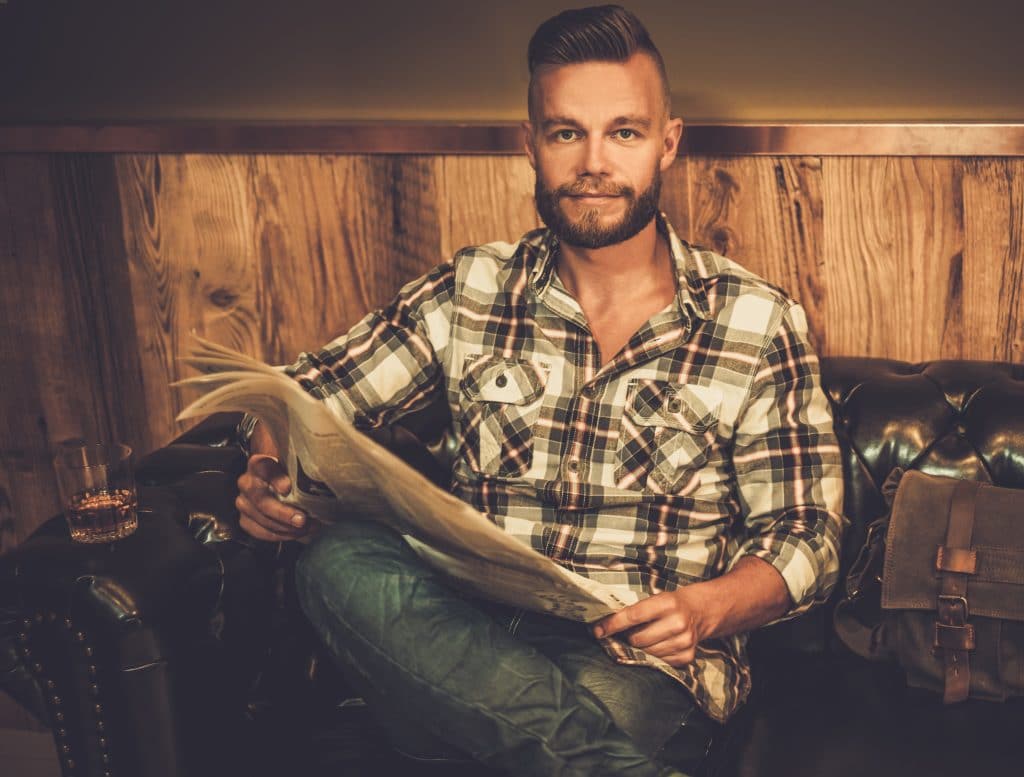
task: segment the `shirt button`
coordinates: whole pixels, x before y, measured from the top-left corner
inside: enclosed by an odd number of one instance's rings
[[[667,406],[668,411],[672,413],[678,413],[682,408],[682,404],[680,400],[676,398],[674,398],[668,401]]]
[[[597,388],[594,384],[589,384],[582,388],[582,395],[587,398],[593,398],[597,393]]]
[[[575,473],[579,471],[580,464],[579,460],[575,458],[571,458],[567,463],[567,469],[571,472]]]
[[[508,382],[508,378],[505,374],[501,374],[496,377],[495,384],[498,388],[502,388],[506,386]]]

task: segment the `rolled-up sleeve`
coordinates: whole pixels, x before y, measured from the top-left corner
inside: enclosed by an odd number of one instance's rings
[[[453,266],[449,263],[440,266],[402,288],[390,305],[367,315],[348,332],[317,351],[300,354],[296,362],[285,368],[285,372],[299,382],[305,390],[360,429],[373,429],[385,426],[443,396],[444,388],[442,354],[448,343],[454,282]]]
[[[744,556],[755,556],[769,563],[782,575],[794,604],[782,619],[789,619],[826,600],[838,579],[839,548],[846,521],[842,514],[843,484],[841,457],[829,404],[820,384],[819,362],[808,341],[806,319],[802,308],[793,302],[784,309],[774,334],[762,354],[748,400],[739,417],[736,428],[733,456],[739,499],[744,512],[743,534],[729,566]]]

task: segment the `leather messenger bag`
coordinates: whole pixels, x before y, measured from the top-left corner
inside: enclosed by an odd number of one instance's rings
[[[908,684],[941,692],[947,705],[971,698],[1002,701],[1009,696],[1024,695],[1024,491],[908,471],[894,473],[884,490],[896,490],[889,515],[869,527],[868,540],[847,578],[846,596],[835,609],[836,634],[855,652],[873,660],[897,660],[906,673]]]

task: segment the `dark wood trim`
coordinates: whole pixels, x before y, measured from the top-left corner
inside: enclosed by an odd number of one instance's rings
[[[521,132],[517,123],[461,124],[378,122],[321,123],[221,122],[210,121],[122,124],[0,125],[0,153],[326,153],[353,154],[521,154]],[[903,156],[1024,156],[1024,123],[844,123],[704,124],[688,125],[684,138],[685,152],[698,155]]]

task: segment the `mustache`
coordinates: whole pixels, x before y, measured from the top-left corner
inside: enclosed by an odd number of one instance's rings
[[[624,196],[631,197],[635,195],[635,191],[631,186],[607,183],[603,185],[595,186],[590,182],[583,180],[557,187],[553,193],[560,197],[573,196]]]

